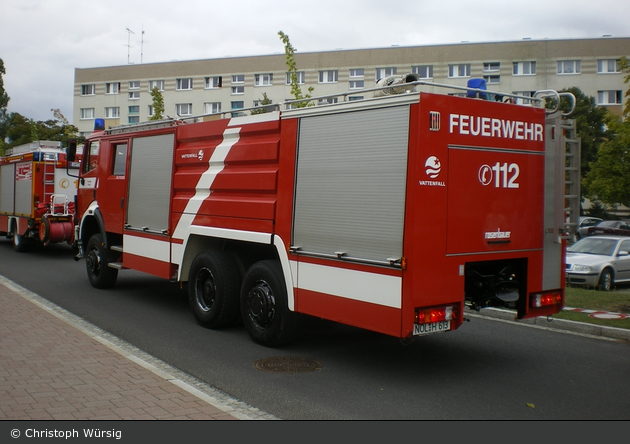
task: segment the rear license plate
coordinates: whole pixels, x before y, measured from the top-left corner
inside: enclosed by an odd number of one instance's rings
[[[436,323],[424,324],[414,324],[414,331],[413,335],[422,335],[435,333],[442,332],[450,330],[451,326],[451,321],[441,321]]]

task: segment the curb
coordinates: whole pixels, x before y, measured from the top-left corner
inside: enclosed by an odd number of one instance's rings
[[[598,325],[568,320],[544,317],[540,317],[520,320],[516,320],[516,312],[511,310],[492,308],[484,308],[478,313],[467,310],[465,316],[485,318],[491,318],[514,322],[515,323],[529,325],[556,330],[566,331],[616,340],[621,340],[630,342],[630,329],[625,329]]]

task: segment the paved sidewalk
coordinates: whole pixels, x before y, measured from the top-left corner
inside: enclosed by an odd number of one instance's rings
[[[0,276],[0,394],[0,420],[198,420],[277,419],[230,397],[177,370],[71,314],[29,291]]]

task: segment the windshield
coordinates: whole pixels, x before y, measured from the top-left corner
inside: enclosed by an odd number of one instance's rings
[[[597,224],[598,227],[616,227],[618,223],[617,221],[602,221]]]
[[[587,237],[574,244],[566,250],[575,253],[579,253],[592,254],[612,256],[618,241],[615,239],[606,239]]]

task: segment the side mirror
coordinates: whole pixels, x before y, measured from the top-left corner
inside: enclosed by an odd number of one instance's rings
[[[68,141],[67,154],[67,161],[70,162],[74,162],[76,158],[77,144],[77,140],[75,139],[71,139]]]

